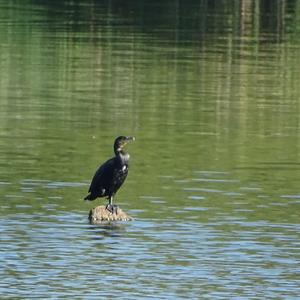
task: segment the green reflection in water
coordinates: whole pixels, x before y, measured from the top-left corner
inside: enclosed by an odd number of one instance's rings
[[[5,22],[1,27],[1,146],[2,180],[18,184],[21,179],[41,179],[57,181],[87,182],[97,165],[111,155],[111,143],[118,134],[135,134],[138,142],[130,148],[133,164],[128,182],[120,194],[120,198],[133,197],[132,207],[151,209],[152,204],[137,199],[143,196],[157,196],[165,198],[166,206],[187,204],[186,195],[175,180],[192,179],[196,170],[218,170],[231,172],[247,185],[258,184],[265,195],[275,194],[276,202],[283,202],[282,194],[297,194],[299,154],[299,57],[293,32],[278,29],[282,24],[280,7],[271,7],[274,11],[268,18],[272,24],[277,23],[277,29],[260,21],[267,8],[261,7],[256,2],[244,7],[221,6],[213,8],[202,3],[187,5],[183,10],[168,3],[154,18],[150,11],[156,9],[156,4],[132,4],[117,11],[118,2],[110,1],[103,4],[64,4],[34,5],[23,15],[24,7],[20,2],[5,8]],[[73,201],[85,193],[84,188],[62,192],[62,200],[69,206],[81,207],[82,203]],[[164,188],[160,176],[173,176]],[[186,13],[197,8],[198,13],[187,19]],[[237,15],[237,10],[247,10],[243,16]],[[216,23],[218,11],[223,14]],[[207,11],[216,12],[210,16]],[[238,187],[232,192],[239,193]],[[132,10],[132,15],[125,12]]]

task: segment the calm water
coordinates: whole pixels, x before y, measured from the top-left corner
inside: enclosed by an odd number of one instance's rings
[[[109,298],[132,299],[296,299],[300,294],[300,101],[300,1],[265,1],[125,1],[68,1],[0,1],[0,270],[0,299],[48,298],[89,299]],[[97,166],[112,155],[112,144],[115,137],[122,134],[136,136],[136,142],[127,147],[132,159],[131,169],[126,183],[116,197],[117,203],[136,219],[132,222],[97,226],[88,225],[88,210],[104,201],[83,203],[89,182]]]

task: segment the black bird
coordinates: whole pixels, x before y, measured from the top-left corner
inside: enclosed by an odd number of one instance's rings
[[[136,140],[132,137],[118,136],[114,143],[114,149],[115,157],[108,160],[98,168],[93,178],[89,190],[89,194],[83,199],[91,201],[99,197],[106,197],[109,201],[106,207],[111,213],[117,213],[117,206],[113,204],[113,197],[124,182],[127,176],[128,172],[129,154],[123,150],[124,147],[128,142]]]

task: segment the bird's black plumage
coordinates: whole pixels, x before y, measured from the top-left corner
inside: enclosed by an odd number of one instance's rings
[[[109,203],[106,208],[113,212],[115,207],[112,204],[113,197],[124,182],[126,178],[128,173],[129,161],[129,154],[124,151],[123,147],[130,141],[134,140],[134,137],[129,137],[121,136],[115,139],[114,146],[115,157],[108,160],[99,167],[95,174],[93,178],[89,190],[89,194],[83,199],[91,201],[99,197],[106,197],[109,199]]]

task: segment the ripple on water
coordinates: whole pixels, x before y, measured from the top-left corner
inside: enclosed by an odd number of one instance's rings
[[[298,269],[296,262],[299,243],[299,232],[297,226],[277,226],[270,228],[266,222],[254,223],[230,219],[226,222],[201,223],[185,219],[185,221],[159,219],[153,220],[140,219],[132,222],[115,225],[92,226],[87,223],[86,214],[54,211],[52,215],[35,214],[31,215],[23,213],[11,218],[7,216],[1,219],[1,258],[4,263],[0,271],[2,279],[0,286],[1,293],[26,297],[67,297],[75,294],[79,297],[109,297],[118,296],[124,299],[155,294],[155,299],[186,297],[197,298],[200,293],[212,296],[221,293],[225,297],[248,295],[275,297],[286,288],[288,275],[289,295],[296,295],[297,291],[295,275]],[[261,290],[262,281],[269,287],[267,292]],[[117,284],[118,289],[110,289]],[[231,287],[224,290],[224,285]],[[85,282],[84,288],[80,283]]]
[[[44,188],[55,189],[69,187],[79,187],[88,186],[88,184],[87,183],[77,182],[70,182],[56,181],[52,181],[45,184],[44,183]]]
[[[222,179],[206,178],[194,178],[191,180],[199,182],[217,183],[238,183],[239,181],[240,180],[230,179]]]
[[[206,198],[204,196],[192,195],[187,197],[189,198],[187,199],[198,200],[203,200]]]
[[[279,196],[282,198],[295,199],[300,199],[300,195],[298,194],[294,195],[283,195]]]
[[[223,191],[215,189],[204,188],[192,187],[186,187],[188,188],[183,188],[184,191],[200,191],[208,193],[219,193],[223,192]]]

